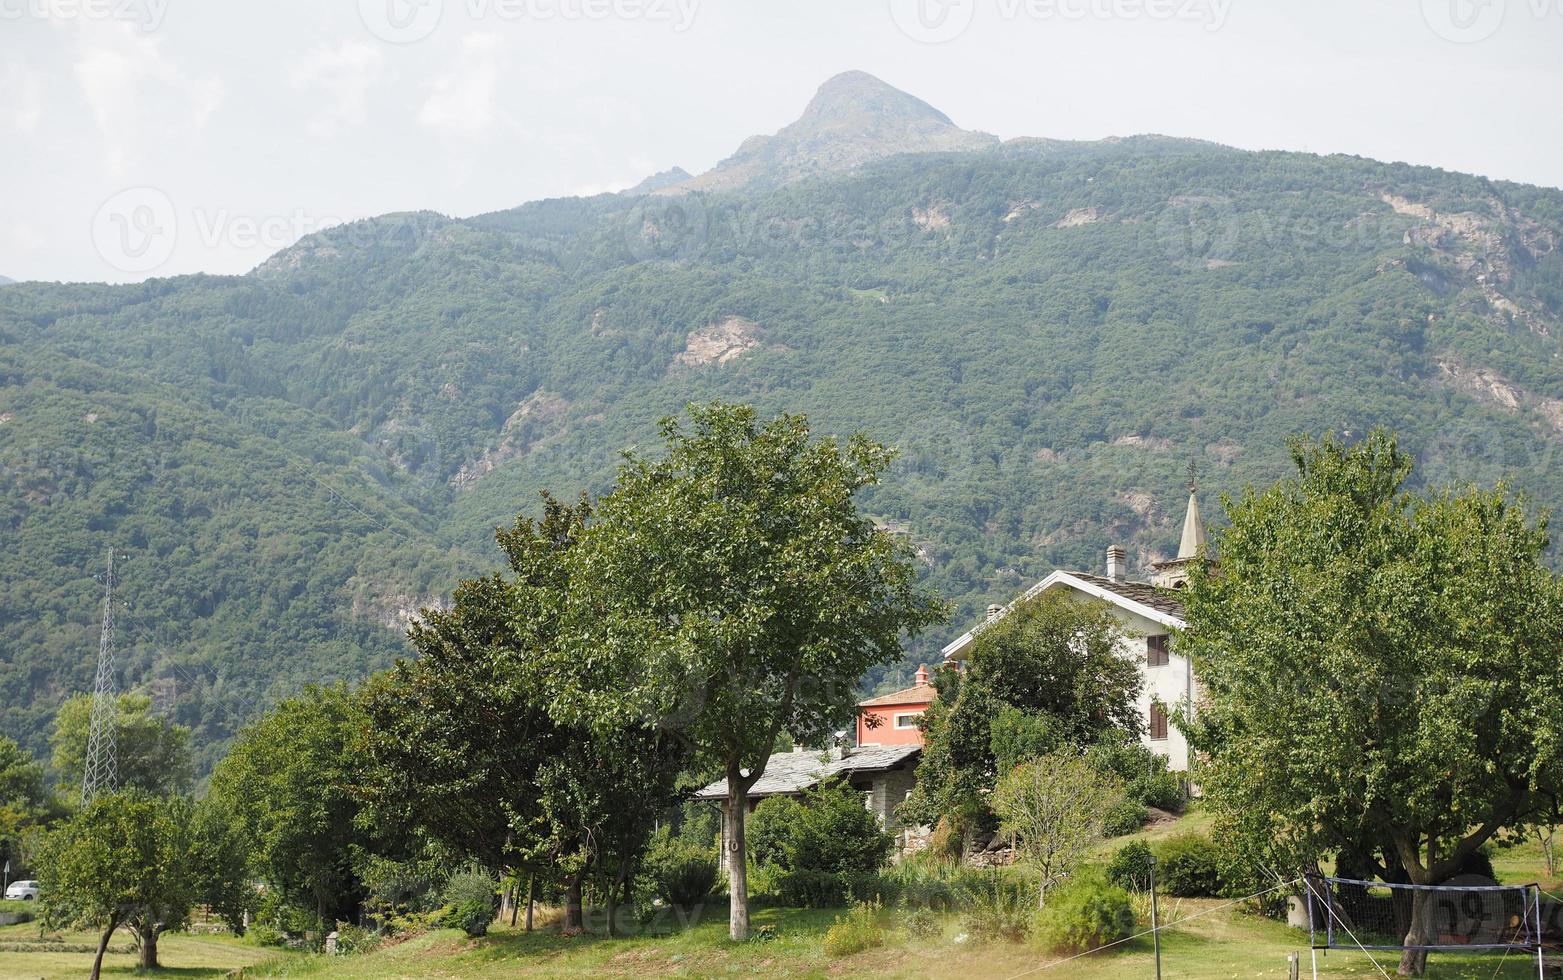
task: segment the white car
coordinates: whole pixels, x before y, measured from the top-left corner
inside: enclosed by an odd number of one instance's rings
[[[5,893],[5,900],[20,900],[29,901],[37,899],[39,893],[38,882],[34,880],[19,880],[10,884]]]

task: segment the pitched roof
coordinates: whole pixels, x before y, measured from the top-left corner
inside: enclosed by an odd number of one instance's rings
[[[1175,594],[1146,583],[1120,581],[1086,573],[1057,570],[1034,585],[1000,612],[999,618],[1007,614],[1017,604],[1031,598],[1052,587],[1062,585],[1081,591],[1171,627],[1182,628],[1185,615],[1184,607]],[[965,652],[986,623],[982,623],[945,646],[941,651],[946,661]]]
[[[859,707],[866,707],[909,704],[926,704],[934,701],[938,693],[934,686],[927,684],[922,684],[895,692],[870,698],[859,702]]]
[[[1155,587],[1147,583],[1120,581],[1085,573],[1071,572],[1070,576],[1090,583],[1124,598],[1141,604],[1182,620],[1185,616],[1184,606],[1173,592]]]
[[[769,759],[765,771],[749,792],[750,797],[796,794],[811,788],[828,777],[840,774],[879,772],[895,768],[920,753],[921,745],[886,745],[854,748],[844,757],[838,757],[833,752],[827,760],[818,751],[797,751],[773,754]],[[727,785],[725,777],[705,787],[695,794],[696,799],[710,800],[727,798]]]

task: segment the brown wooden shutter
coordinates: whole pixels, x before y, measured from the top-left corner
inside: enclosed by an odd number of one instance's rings
[[[1154,740],[1165,740],[1168,736],[1168,722],[1166,714],[1160,705],[1152,704],[1149,710],[1149,719],[1150,737]]]

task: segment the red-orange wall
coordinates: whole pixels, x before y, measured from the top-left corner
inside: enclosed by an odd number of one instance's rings
[[[898,729],[894,727],[895,715],[913,712],[922,712],[929,706],[925,703],[897,705],[881,705],[861,708],[857,724],[857,740],[860,745],[871,744],[890,745],[923,744],[923,730],[919,727]],[[877,728],[869,728],[865,720],[870,714],[882,718],[882,722]]]

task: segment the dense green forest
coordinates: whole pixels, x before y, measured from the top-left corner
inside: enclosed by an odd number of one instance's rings
[[[1394,426],[1427,482],[1509,480],[1547,508],[1563,503],[1563,475],[1552,454],[1563,434],[1563,377],[1555,335],[1563,321],[1563,192],[1356,158],[1245,152],[1189,141],[1147,137],[1085,144],[1019,140],[981,153],[902,155],[854,173],[761,192],[552,200],[461,221],[425,213],[388,216],[315,234],[244,277],[195,276],[126,286],[14,284],[0,292],[0,729],[41,754],[54,708],[92,683],[104,561],[111,544],[122,557],[121,684],[167,692],[174,717],[192,726],[203,771],[242,722],[305,683],[360,677],[409,652],[400,630],[417,606],[446,597],[458,578],[498,567],[492,528],[538,508],[538,491],[602,491],[623,448],[652,441],[657,418],[712,396],[808,414],[822,431],[861,430],[902,450],[889,478],[866,499],[873,512],[918,544],[929,582],[954,602],[956,621],[913,654],[925,660],[980,609],[1059,565],[1095,568],[1107,543],[1124,542],[1140,567],[1173,551],[1191,461],[1216,517],[1215,495],[1286,473],[1288,434]],[[904,681],[906,667],[870,683]]]

